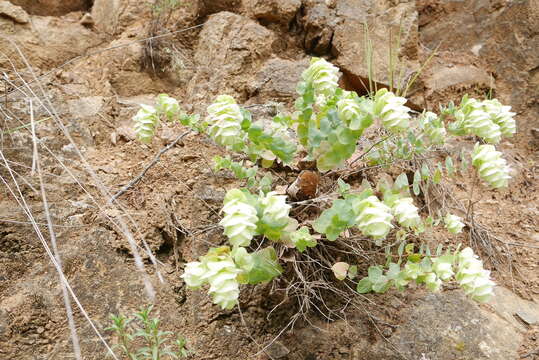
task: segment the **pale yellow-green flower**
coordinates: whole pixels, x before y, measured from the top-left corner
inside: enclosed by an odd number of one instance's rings
[[[396,96],[395,94],[385,89],[381,89],[376,94],[374,100],[374,112],[381,120],[384,127],[390,131],[395,133],[405,131],[409,126],[409,121],[411,117],[409,113],[411,109],[403,105],[408,101],[405,98]]]
[[[134,128],[138,139],[143,142],[150,143],[155,133],[155,130],[158,124],[159,119],[157,114],[157,110],[152,106],[141,104],[141,107],[137,113],[133,118],[134,123],[135,122]]]
[[[505,106],[500,103],[497,99],[483,101],[483,105],[486,111],[490,116],[492,121],[496,123],[500,128],[502,135],[506,137],[511,137],[516,131],[516,122],[514,118],[515,113],[510,111],[512,106]]]
[[[463,289],[467,295],[471,296],[472,299],[481,302],[487,302],[492,297],[495,284],[490,278],[490,271],[484,269],[482,261],[478,259],[471,248],[465,248],[458,254],[458,269],[455,277],[459,284]]]
[[[506,187],[510,178],[509,171],[506,160],[501,157],[501,153],[495,150],[495,147],[491,145],[480,145],[476,144],[472,154],[472,164],[477,170],[480,177],[492,187],[495,188]]]
[[[302,74],[303,80],[311,84],[315,91],[315,95],[322,95],[329,96],[333,95],[338,86],[338,82],[340,75],[338,68],[329,62],[321,58],[312,57],[310,65]]]
[[[408,227],[417,226],[420,222],[420,217],[418,213],[418,209],[413,203],[413,199],[409,197],[396,200],[392,207],[393,213],[397,221],[401,226]]]
[[[242,130],[241,125],[243,118],[240,108],[232,97],[227,95],[221,95],[217,97],[216,101],[207,108],[208,116],[206,120],[209,125],[208,134],[220,145],[228,147],[233,147],[237,145],[241,146],[245,144],[246,138],[246,133]]]
[[[225,217],[218,223],[224,227],[224,234],[228,237],[229,241],[234,247],[241,246],[248,246],[256,231],[256,224],[258,220],[256,208],[249,204],[246,199],[246,195],[238,189],[233,189],[228,191],[224,200],[224,205],[222,210],[225,215]]]
[[[354,211],[357,215],[356,222],[358,227],[364,235],[369,236],[375,239],[382,239],[386,237],[389,232],[393,227],[391,223],[393,217],[391,214],[391,209],[380,201],[376,196],[370,196],[353,204]]]
[[[465,226],[462,222],[460,217],[455,215],[449,214],[447,214],[444,219],[446,229],[451,233],[456,234],[460,233],[464,227]]]

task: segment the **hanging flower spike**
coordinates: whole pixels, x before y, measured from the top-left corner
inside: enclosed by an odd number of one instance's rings
[[[465,225],[461,222],[462,218],[458,216],[450,214],[447,214],[444,219],[445,226],[448,231],[453,234],[457,234],[461,232]]]
[[[493,288],[495,284],[490,278],[490,271],[483,269],[483,264],[474,253],[472,249],[468,247],[461,251],[458,256],[458,270],[456,275],[456,279],[467,295],[471,296],[472,299],[479,302],[487,302],[493,294]]]
[[[360,201],[353,205],[355,214],[358,214],[356,221],[358,227],[365,236],[370,236],[374,239],[382,239],[386,237],[389,232],[393,227],[391,221],[393,217],[391,214],[391,209],[380,201],[376,196],[369,196],[369,197]]]
[[[219,261],[208,261],[207,266],[209,271],[207,275],[210,286],[209,292],[213,299],[213,303],[220,305],[222,309],[232,309],[237,304],[239,296],[239,284],[236,278],[241,271],[236,266],[232,259],[224,259]]]
[[[501,153],[495,150],[495,147],[491,145],[480,145],[476,144],[472,154],[472,163],[477,169],[481,178],[491,186],[491,187],[496,188],[506,187],[510,178],[509,171],[506,160],[501,157]]]
[[[158,120],[157,110],[152,106],[141,104],[141,107],[137,113],[133,118],[135,125],[134,127],[137,138],[142,142],[147,143],[151,142],[155,134],[155,130],[158,124]]]
[[[207,120],[210,126],[208,132],[213,139],[220,145],[231,148],[238,145],[241,146],[245,146],[245,141],[246,135],[242,129],[241,125],[243,118],[240,108],[232,97],[227,95],[221,95],[217,97],[216,101],[207,108],[208,115]]]
[[[425,132],[431,144],[440,145],[444,145],[447,132],[442,122],[435,113],[429,112],[425,112],[427,113],[422,114],[423,119],[425,128]]]
[[[281,239],[283,230],[290,224],[289,212],[292,207],[286,203],[286,196],[278,195],[274,192],[269,192],[264,196],[260,198],[259,203],[262,207],[262,215],[260,223],[259,232],[263,233],[268,239],[276,241]]]
[[[410,109],[404,105],[407,101],[405,98],[396,96],[396,95],[386,89],[380,89],[376,94],[374,100],[375,101],[374,108],[375,113],[382,121],[383,126],[390,131],[396,133],[406,130],[409,126],[409,121],[411,117],[409,113]]]
[[[190,262],[186,264],[185,270],[183,275],[180,276],[183,278],[187,286],[191,289],[197,289],[201,286],[206,282],[205,273],[206,275],[207,269],[203,263],[197,261],[193,262]]]
[[[502,135],[506,137],[512,137],[515,132],[516,134],[516,122],[514,118],[515,113],[510,111],[512,106],[504,106],[496,99],[482,101],[486,112],[490,115],[492,121],[500,127]]]
[[[166,94],[160,94],[157,98],[157,110],[160,114],[164,114],[167,117],[168,121],[172,121],[176,117],[178,117],[180,112],[180,106],[177,100],[171,97]]]
[[[400,225],[406,227],[410,227],[418,225],[421,221],[420,217],[418,213],[418,209],[413,203],[413,199],[409,197],[396,200],[392,207],[393,214]]]
[[[304,81],[311,84],[315,91],[315,95],[322,95],[329,96],[333,95],[338,86],[338,82],[340,75],[338,68],[329,62],[321,58],[313,57],[308,68],[301,74]]]
[[[430,291],[435,292],[439,292],[441,288],[442,282],[440,278],[436,276],[436,274],[431,272],[431,273],[426,274],[424,281],[426,286]]]
[[[352,130],[354,131],[368,128],[372,123],[372,117],[368,110],[372,111],[372,101],[362,98],[358,98],[355,93],[345,91],[343,96],[337,103],[337,110],[339,118]]]
[[[210,285],[209,293],[212,297],[213,303],[220,305],[222,309],[231,309],[237,302],[239,295],[239,284],[237,280],[238,274],[242,272],[235,264],[232,258],[228,247],[210,249],[207,255],[200,257],[200,262],[191,262],[186,265],[185,271],[181,278],[183,278],[189,288],[196,289],[207,283]]]
[[[432,267],[433,271],[439,279],[444,280],[449,280],[454,274],[452,267],[453,266],[452,261],[450,261],[444,257],[438,257],[433,259],[432,260]]]
[[[486,112],[482,103],[472,98],[468,98],[460,106],[461,109],[457,117],[461,119],[465,131],[470,134],[473,134],[481,138],[490,143],[498,143],[501,138],[501,129],[496,123],[491,120],[490,114]]]
[[[246,195],[238,189],[232,189],[227,192],[222,210],[225,214],[225,217],[218,223],[224,227],[224,233],[229,239],[230,244],[235,247],[240,246],[249,246],[250,242],[254,235],[256,230],[256,223],[258,222],[257,211],[254,207],[247,202]]]

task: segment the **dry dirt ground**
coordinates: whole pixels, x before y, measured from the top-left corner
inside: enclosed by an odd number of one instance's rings
[[[1,132],[0,243],[0,359],[73,359],[63,299],[57,274],[36,233],[40,230],[46,242],[50,239],[40,186],[41,173],[65,275],[86,312],[107,341],[115,342],[106,328],[110,313],[131,312],[149,303],[146,279],[155,290],[155,312],[160,314],[165,329],[184,334],[195,359],[483,359],[539,358],[539,162],[539,1],[481,0],[465,1],[409,0],[185,0],[180,8],[156,14],[146,2],[129,0],[60,1],[0,0],[0,128]],[[312,55],[323,56],[337,64],[343,72],[343,86],[365,94],[360,82],[366,80],[362,23],[370,24],[375,45],[376,82],[387,83],[388,39],[401,32],[400,60],[408,77],[437,49],[409,95],[412,108],[436,110],[439,104],[459,100],[465,93],[483,98],[490,92],[517,112],[518,134],[500,145],[513,170],[510,188],[496,192],[474,185],[474,180],[460,174],[454,182],[445,184],[445,193],[468,207],[471,193],[476,233],[468,232],[457,240],[481,252],[501,288],[495,303],[478,307],[452,288],[437,296],[418,291],[367,296],[353,306],[326,298],[328,308],[345,310],[331,313],[331,321],[315,310],[292,327],[286,327],[297,310],[296,301],[283,295],[284,280],[241,290],[240,310],[219,311],[202,291],[187,291],[179,277],[185,264],[225,241],[216,225],[225,191],[239,184],[231,175],[212,172],[211,158],[225,152],[203,136],[190,134],[179,142],[112,206],[107,200],[143,170],[162,148],[186,130],[179,125],[161,129],[157,140],[147,146],[135,141],[131,121],[139,103],[151,103],[155,95],[164,92],[179,99],[186,110],[201,113],[217,94],[229,93],[260,117],[271,117],[271,108],[257,106],[272,101],[289,107],[293,101],[296,81]],[[79,308],[72,304],[84,359],[104,359],[107,352]],[[280,187],[292,183],[298,174],[294,169],[273,169]],[[358,171],[348,179],[353,187],[380,174]],[[146,272],[137,269],[127,234],[132,234]],[[474,138],[450,146],[473,147]],[[145,253],[148,248],[156,256],[153,260]],[[522,321],[516,314],[532,314]],[[326,178],[328,189],[336,179]],[[28,213],[38,222],[33,228]],[[438,234],[431,238],[444,241]]]

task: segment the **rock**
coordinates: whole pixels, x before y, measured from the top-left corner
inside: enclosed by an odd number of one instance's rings
[[[518,350],[523,338],[523,331],[513,321],[487,310],[470,300],[461,291],[454,291],[437,294],[430,294],[413,307],[408,321],[402,325],[395,331],[390,339],[393,347],[385,342],[380,342],[375,345],[366,358],[373,359],[401,359],[396,350],[409,359],[419,359],[420,354],[426,359],[448,360],[453,359],[481,359],[502,360],[518,358]],[[503,303],[511,308],[518,296],[506,294],[509,290],[498,287],[493,301]],[[492,307],[498,307],[493,302]],[[508,299],[512,304],[507,305]]]
[[[59,16],[75,11],[85,11],[89,10],[92,4],[92,0],[38,0],[40,1],[32,0],[10,0],[13,4],[18,5],[25,9],[29,13],[34,15],[49,16]]]
[[[85,53],[87,49],[96,46],[100,43],[99,37],[94,33],[82,25],[75,22],[62,22],[53,17],[44,17],[38,16],[32,18],[32,27],[17,24],[10,35],[10,39],[16,42],[31,64],[35,67],[44,70],[60,64],[68,60]],[[20,69],[27,68],[12,44],[3,39],[0,39],[0,47],[5,54],[4,55],[0,60],[0,67],[9,68],[11,67],[10,63],[6,60],[3,57],[9,58]],[[0,29],[5,25],[9,25],[13,29],[12,21],[4,19],[0,16]]]
[[[284,24],[288,24],[293,20],[301,5],[301,0],[244,0],[242,5],[245,12],[250,16],[256,19]]]
[[[103,106],[104,98],[100,96],[91,96],[67,101],[67,105],[70,113],[74,118],[82,118],[94,116],[100,112]]]
[[[107,33],[113,33],[117,26],[120,7],[120,0],[95,0],[93,5],[91,14],[97,28]]]
[[[0,15],[9,17],[18,23],[25,24],[29,22],[29,17],[25,10],[22,7],[14,5],[7,1],[0,1]]]
[[[189,83],[187,92],[191,97],[190,102],[195,103],[203,99],[210,101],[218,94],[227,94],[238,97],[245,96],[252,83],[252,78],[272,52],[272,47],[277,38],[274,33],[250,19],[246,17],[227,12],[222,12],[211,16],[204,26],[200,34],[194,58],[195,66],[198,70]],[[241,97],[236,101],[242,101]]]
[[[285,347],[282,343],[278,341],[274,341],[266,350],[267,355],[272,359],[280,359],[285,357],[290,353],[289,349]]]
[[[329,53],[331,49],[331,43],[334,35],[334,31],[339,19],[336,15],[334,10],[328,7],[326,3],[313,0],[305,1],[304,7],[298,18],[298,22],[303,32],[303,46],[306,51],[318,55],[324,55]]]
[[[497,96],[503,103],[508,103],[514,107],[524,106],[536,88],[529,82],[529,71],[539,66],[539,54],[536,50],[539,44],[539,37],[532,35],[539,25],[539,8],[536,1],[450,1],[452,2],[423,0],[418,2],[419,11],[422,15],[420,19],[421,33],[421,43],[432,50],[440,45],[439,51],[476,53],[493,67],[496,77]]]
[[[264,100],[271,99],[287,101],[296,97],[296,86],[301,77],[301,73],[309,66],[309,60],[294,61],[275,58],[267,61],[256,75],[256,80],[255,84],[251,90],[252,93],[259,95]]]
[[[209,15],[224,11],[233,11],[239,9],[241,6],[241,0],[200,0],[198,4],[198,12],[200,17],[208,16]]]
[[[417,58],[418,36],[418,15],[414,2],[403,3],[379,13],[375,2],[362,1],[362,8],[367,8],[367,14],[357,11],[351,13],[357,16],[342,16],[343,20],[336,26],[332,44],[332,54],[337,58],[335,62],[343,72],[347,87],[355,89],[365,90],[365,86],[368,82],[369,71],[365,27],[365,22],[369,30],[368,37],[373,45],[372,61],[373,65],[372,76],[374,81],[385,85],[390,83],[388,73],[392,66],[390,62],[390,48],[398,55],[399,67],[393,65],[394,71],[393,86],[397,86],[397,79],[401,67],[404,71],[402,75],[404,79],[409,79],[412,73],[419,69]],[[400,32],[400,49],[396,49],[397,40]],[[343,5],[336,10],[344,13],[345,5]]]
[[[525,332],[527,329],[520,320],[529,325],[533,325],[539,321],[539,304],[525,300],[516,295],[506,288],[499,286],[495,288],[495,295],[489,304],[491,305],[497,314],[515,327]]]

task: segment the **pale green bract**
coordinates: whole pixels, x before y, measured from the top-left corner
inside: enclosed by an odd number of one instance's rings
[[[418,213],[418,209],[413,203],[413,198],[407,197],[396,200],[392,208],[393,214],[400,225],[406,227],[418,226],[421,220]]]
[[[243,118],[240,108],[232,97],[227,95],[221,95],[217,97],[216,101],[207,108],[208,116],[206,119],[209,125],[208,134],[220,145],[231,148],[238,146],[244,146],[246,139],[246,133],[242,130],[241,125]]]
[[[458,127],[461,127],[466,133],[475,135],[490,143],[498,143],[501,139],[501,131],[500,126],[495,123],[491,118],[491,116],[485,109],[482,102],[472,98],[464,98],[459,108],[455,113],[455,117],[457,120]]]
[[[467,295],[471,296],[472,299],[481,302],[487,302],[493,294],[493,288],[495,284],[490,278],[490,271],[484,269],[482,261],[478,259],[471,248],[465,248],[460,253],[458,257],[458,270],[455,277],[459,284],[464,290]]]
[[[497,124],[500,128],[502,135],[506,137],[512,137],[515,132],[516,134],[516,122],[514,118],[515,113],[510,111],[512,106],[505,106],[500,103],[497,99],[483,101],[483,105],[486,111],[490,116],[492,121]]]
[[[314,247],[317,245],[317,241],[312,236],[309,231],[307,227],[301,227],[300,229],[290,233],[290,239],[297,249],[301,252],[305,251],[307,247]]]
[[[181,276],[189,288],[196,289],[207,283],[210,285],[209,292],[212,297],[213,303],[220,305],[222,309],[230,309],[234,307],[239,296],[239,283],[237,280],[237,275],[243,271],[236,266],[229,252],[220,251],[219,249],[212,249],[215,250],[200,258],[201,261],[191,262],[187,264],[183,275]]]
[[[316,96],[322,95],[327,96],[332,96],[338,86],[338,82],[340,75],[339,69],[329,62],[321,58],[313,57],[308,68],[301,74],[304,81],[311,84],[315,91]],[[321,101],[325,102],[325,99]]]
[[[442,279],[439,278],[435,273],[431,272],[425,275],[425,279],[424,279],[426,287],[431,291],[434,292],[439,292],[441,288],[442,283]]]
[[[365,199],[353,203],[353,210],[357,215],[356,222],[358,227],[365,236],[370,236],[374,239],[382,239],[386,237],[389,232],[393,227],[391,223],[393,217],[391,214],[391,209],[380,201],[376,196],[370,196]]]
[[[291,206],[286,203],[286,196],[282,195],[279,195],[275,192],[269,192],[258,200],[263,209],[263,217],[269,222],[275,224],[282,224],[283,227],[289,224],[289,213]]]
[[[255,234],[258,220],[256,208],[251,205],[247,202],[246,195],[238,189],[232,189],[227,192],[222,210],[226,216],[218,223],[224,227],[224,234],[228,237],[230,244],[235,247],[240,246],[249,246],[251,240]]]
[[[477,168],[480,177],[492,187],[497,188],[506,187],[510,178],[509,173],[509,168],[505,159],[502,158],[500,152],[496,151],[494,145],[480,145],[476,144],[472,154],[472,165]]]
[[[445,257],[438,257],[432,260],[432,269],[438,278],[445,281],[445,280],[449,280],[454,274],[454,273],[452,269],[452,259],[453,258],[449,259]]]
[[[146,143],[150,143],[155,133],[155,130],[158,124],[159,119],[157,110],[153,106],[142,104],[139,106],[141,107],[137,113],[133,118],[133,120],[135,123],[134,129],[138,139],[142,142]]]
[[[171,121],[180,114],[180,106],[177,100],[171,97],[166,94],[160,94],[157,98],[157,111],[160,113],[165,115],[169,121]]]
[[[406,130],[409,126],[409,121],[411,117],[409,113],[411,109],[403,105],[408,101],[405,98],[396,96],[395,94],[385,89],[381,89],[375,94],[374,101],[374,114],[380,118],[384,127],[390,131],[396,133]]]
[[[458,216],[450,214],[447,214],[444,219],[446,229],[451,233],[456,234],[460,233],[464,227],[464,223],[462,223],[462,219]]]
[[[424,129],[427,136],[431,144],[440,145],[444,145],[447,132],[442,122],[435,113],[431,112],[427,112],[421,115],[424,122]]]

